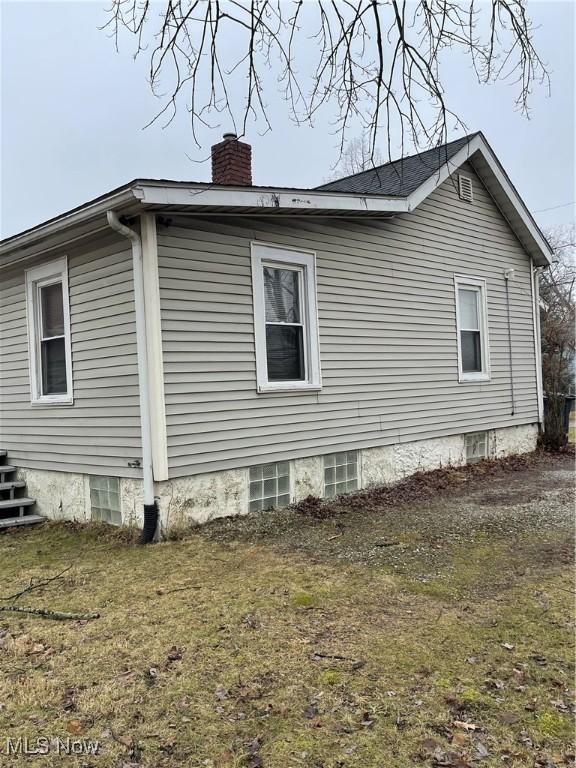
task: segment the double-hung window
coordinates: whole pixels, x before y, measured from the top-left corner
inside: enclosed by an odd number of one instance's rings
[[[31,399],[34,404],[69,404],[73,402],[69,307],[66,257],[55,261],[26,270],[26,284],[31,386]]]
[[[489,350],[486,291],[484,279],[462,276],[455,276],[457,332],[458,338],[458,353],[459,381],[487,381],[490,377]]]
[[[257,379],[258,392],[316,389],[320,388],[320,370],[317,317],[315,269],[315,258],[313,253],[254,243],[252,247],[252,263]]]

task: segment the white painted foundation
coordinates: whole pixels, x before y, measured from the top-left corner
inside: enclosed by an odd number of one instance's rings
[[[243,468],[163,481],[156,484],[162,532],[204,523],[218,517],[247,514],[249,502],[249,468]],[[427,471],[448,466],[459,466],[466,462],[464,433],[447,437],[401,443],[394,445],[359,450],[359,487],[364,488],[396,482],[418,471]],[[51,519],[86,521],[90,520],[89,475],[21,468],[18,472],[19,478],[27,482],[27,494],[37,500],[37,512]],[[509,455],[529,452],[535,449],[538,429],[536,424],[488,430],[489,457],[499,458]],[[322,497],[324,493],[323,455],[291,461],[291,494],[293,501],[299,501],[310,495]],[[143,520],[142,481],[134,479],[120,478],[120,488],[122,519],[124,524],[141,527]]]
[[[19,468],[17,473],[18,479],[26,482],[26,495],[36,500],[36,512],[50,519],[57,520],[67,520],[86,521],[90,520],[90,503],[89,476],[77,473],[23,468]]]

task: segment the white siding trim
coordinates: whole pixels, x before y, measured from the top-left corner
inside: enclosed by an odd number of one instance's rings
[[[314,252],[301,250],[294,248],[255,242],[251,242],[251,257],[253,296],[254,331],[256,358],[257,389],[258,393],[273,392],[297,392],[305,390],[321,390],[321,384],[317,298],[316,293],[316,256]],[[306,380],[291,382],[268,382],[267,368],[265,308],[263,269],[262,262],[295,265],[303,267],[303,279],[305,294],[306,318]]]
[[[156,219],[155,214],[143,214],[141,218],[141,230],[145,303],[146,308],[147,344],[147,354],[152,442],[152,460],[154,481],[162,481],[168,479],[167,430],[166,425],[163,358],[161,326],[161,318]]]
[[[490,361],[488,315],[486,281],[482,278],[463,275],[454,275],[456,315],[456,323],[458,358],[458,364],[459,382],[485,382],[490,381]],[[460,331],[461,327],[458,292],[459,287],[472,287],[480,289],[480,309],[481,315],[479,323],[480,329],[482,372],[464,372],[462,366],[461,335]]]
[[[530,260],[532,299],[532,304],[534,336],[536,376],[538,409],[538,422],[541,426],[544,422],[544,403],[542,373],[541,340],[540,325],[540,309],[539,286],[539,275],[534,266],[532,257]]]
[[[62,258],[43,264],[25,271],[27,316],[31,404],[39,406],[50,406],[73,405],[73,389],[71,335],[67,256]],[[62,289],[67,388],[67,393],[48,395],[42,395],[40,349],[38,333],[40,313],[38,298],[38,286],[56,281],[54,279],[62,282]]]

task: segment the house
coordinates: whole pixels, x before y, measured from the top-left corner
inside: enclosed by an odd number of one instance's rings
[[[0,471],[3,518],[69,518],[144,525],[144,540],[152,539],[159,518],[163,527],[284,505],[309,495],[328,496],[393,481],[420,470],[534,449],[542,417],[537,270],[550,263],[551,249],[481,132],[432,150],[308,190],[252,185],[250,146],[230,134],[212,148],[212,184],[139,179],[0,243],[1,446],[7,453]]]

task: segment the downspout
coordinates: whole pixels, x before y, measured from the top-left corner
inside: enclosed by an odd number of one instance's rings
[[[541,430],[544,422],[543,391],[541,343],[540,320],[539,281],[539,273],[531,258],[531,277],[532,299],[533,321],[533,328],[535,351],[536,379],[537,389],[538,421]]]
[[[130,240],[132,249],[136,332],[141,432],[144,508],[144,526],[138,543],[145,544],[152,542],[155,536],[158,522],[158,508],[154,496],[154,489],[149,388],[147,353],[147,342],[142,245],[140,236],[136,231],[122,224],[114,211],[108,210],[107,215],[108,225],[122,236]]]
[[[513,357],[512,335],[511,322],[510,300],[509,285],[510,280],[514,278],[514,269],[506,269],[504,273],[506,292],[507,325],[508,327],[508,343],[509,359],[510,381],[511,411],[511,416],[515,416],[515,401],[514,380]]]

